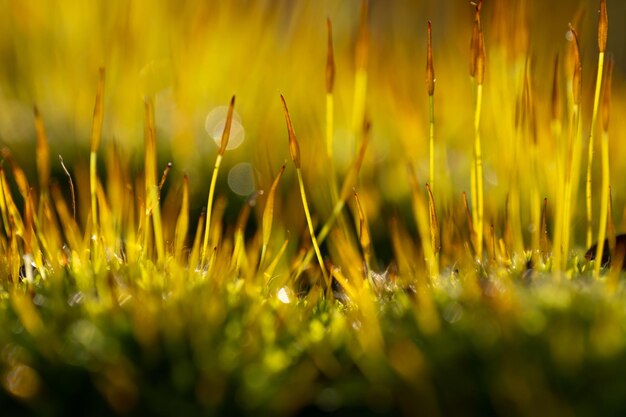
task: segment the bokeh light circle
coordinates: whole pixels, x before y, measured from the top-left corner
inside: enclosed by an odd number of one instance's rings
[[[228,111],[228,106],[218,106],[209,112],[205,120],[205,129],[209,135],[214,141],[218,147],[220,146],[222,134],[224,129],[226,118]],[[238,148],[245,141],[245,130],[241,122],[241,119],[235,110],[233,117],[229,141],[226,150],[230,150]]]
[[[235,193],[242,196],[248,196],[255,191],[255,182],[252,164],[243,162],[236,165],[231,168],[228,174],[228,184],[231,190]]]

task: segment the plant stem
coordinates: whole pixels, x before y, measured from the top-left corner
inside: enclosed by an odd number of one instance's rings
[[[435,165],[434,130],[434,95],[429,95],[429,138],[430,174],[430,180],[429,182],[431,189],[434,189],[435,175]]]
[[[600,272],[605,241],[608,216],[609,192],[610,181],[609,160],[609,139],[608,132],[603,132],[602,139],[602,177],[601,200],[600,216],[597,249],[594,268],[594,277],[598,279]]]
[[[301,170],[298,166],[296,169],[300,190],[301,197],[310,234],[312,242],[324,279],[326,285],[330,286],[328,275],[325,268],[323,259],[318,244],[315,234],[315,232],[310,213],[306,195]]]
[[[203,243],[200,264],[202,268],[205,266],[209,240],[210,234],[211,216],[216,184],[217,179],[222,159],[222,155],[218,154],[215,161],[214,168],[210,185],[209,193],[208,197],[206,215],[206,221],[204,238]]]
[[[592,169],[594,141],[594,133],[596,124],[599,105],[603,74],[605,52],[600,52],[598,58],[598,66],[595,90],[594,98],[594,102],[588,148],[588,160],[586,186],[586,202],[587,224],[587,236],[586,245],[587,247],[591,246],[592,240]]]
[[[474,148],[475,166],[476,198],[476,204],[477,212],[475,229],[477,238],[477,245],[476,250],[479,261],[482,261],[483,237],[484,232],[483,227],[484,204],[483,185],[483,165],[481,152],[480,129],[480,119],[481,113],[483,88],[482,84],[478,84],[476,94],[476,102],[474,126],[474,133],[475,139]]]

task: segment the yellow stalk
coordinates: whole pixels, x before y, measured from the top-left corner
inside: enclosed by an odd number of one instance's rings
[[[422,244],[425,258],[428,264],[429,270],[429,276],[432,278],[438,276],[438,267],[434,249],[430,237],[429,216],[429,212],[427,207],[425,201],[412,165],[408,164],[407,168],[411,190],[413,211],[419,234]]]
[[[594,277],[599,279],[600,270],[602,262],[601,261],[603,254],[606,235],[606,230],[608,211],[608,202],[609,198],[608,193],[610,180],[609,169],[609,154],[608,133],[604,132],[602,136],[602,177],[601,200],[599,227],[597,247],[596,260],[594,267]]]
[[[608,64],[606,82],[603,92],[602,111],[602,126],[603,130],[602,137],[602,178],[601,199],[600,218],[597,249],[594,275],[597,279],[600,273],[601,261],[603,255],[605,238],[606,234],[610,199],[609,193],[610,181],[609,158],[609,130],[611,95],[611,84],[613,64],[613,60],[611,58]],[[614,243],[614,232],[610,238]],[[616,252],[612,251],[609,253],[613,254]]]
[[[326,76],[326,140],[327,154],[329,165],[329,171],[331,198],[333,203],[338,202],[338,192],[336,180],[336,173],[334,161],[334,94],[335,72],[335,67],[331,21],[328,17],[326,22],[327,34],[327,49]]]
[[[80,233],[79,228],[75,221],[75,218],[71,216],[65,200],[64,200],[58,185],[53,184],[51,188],[51,195],[55,205],[56,211],[59,217],[60,222],[62,226],[64,236],[70,249],[76,251],[80,250]]]
[[[572,74],[572,119],[570,129],[570,140],[571,152],[567,153],[569,166],[569,171],[566,175],[565,188],[565,199],[563,230],[563,261],[566,265],[569,250],[572,209],[572,205],[576,198],[576,192],[580,167],[580,155],[582,148],[580,133],[580,108],[582,81],[582,68],[578,36],[574,29],[570,24],[570,32],[573,36],[572,59],[574,66]],[[564,265],[558,265],[560,269]]]
[[[339,194],[339,198],[336,203],[331,214],[320,230],[317,236],[318,243],[322,244],[332,229],[336,220],[341,213],[346,202],[350,195],[351,190],[355,187],[369,141],[369,125],[366,125],[362,142],[357,157],[351,166],[343,182],[341,191]],[[303,259],[296,275],[299,276],[304,269],[309,263],[314,255],[314,250],[312,247],[306,254]]]
[[[211,180],[209,194],[207,203],[206,220],[205,232],[201,255],[201,267],[204,268],[207,254],[209,240],[212,210],[216,183],[219,170],[229,139],[235,102],[235,95],[231,99],[220,144],[220,147],[215,161],[213,173]]]
[[[284,253],[287,247],[289,240],[290,239],[286,239],[283,244],[279,250],[277,254],[268,267],[264,272],[264,276],[269,280],[271,278],[274,271],[280,259]]]
[[[179,263],[182,263],[184,246],[188,231],[189,219],[189,183],[188,176],[185,174],[183,178],[183,191],[181,209],[177,221],[175,231],[175,236],[174,255]]]
[[[68,183],[69,183],[72,202],[72,217],[75,221],[76,217],[76,201],[75,190],[72,178],[67,168],[64,163],[64,161],[61,155],[58,155],[60,163],[64,172],[68,178]]]
[[[547,205],[548,201],[545,197],[544,200],[541,212],[540,229],[540,242],[539,244],[540,248],[540,252],[542,256],[544,262],[546,262],[548,258],[549,246],[548,234],[547,221]]]
[[[199,218],[193,243],[189,258],[189,267],[194,269],[198,268],[198,264],[200,256],[201,245],[201,241],[203,232],[206,213],[206,209],[203,209]]]
[[[431,244],[434,255],[433,266],[433,275],[438,277],[439,273],[439,259],[441,248],[440,225],[437,216],[436,207],[432,190],[428,183],[426,186],[429,202]]]
[[[364,120],[367,91],[367,80],[368,76],[367,71],[369,42],[368,25],[368,0],[362,0],[361,5],[359,34],[356,46],[356,55],[355,53],[356,69],[353,104],[352,125],[352,130],[355,140]]]
[[[326,136],[327,154],[331,163],[333,160],[333,147],[334,125],[334,99],[333,92],[334,88],[335,72],[334,53],[333,49],[332,26],[330,19],[328,18],[326,22],[327,34],[327,51],[326,74]]]
[[[154,239],[157,251],[157,259],[160,264],[164,260],[165,255],[160,208],[158,193],[158,186],[156,180],[156,166],[157,162],[156,149],[156,134],[154,116],[154,104],[152,98],[146,98],[144,105],[145,109],[145,199],[146,203],[145,212],[144,237],[144,250],[148,251],[148,244],[151,232],[150,227],[150,220],[151,218],[154,231]]]
[[[368,224],[366,216],[362,208],[358,195],[355,190],[354,194],[354,198],[356,203],[357,211],[359,222],[359,241],[361,248],[363,252],[366,269],[366,276],[369,276],[369,272],[371,269],[371,238]]]
[[[307,200],[301,169],[301,162],[299,146],[288,110],[286,102],[283,95],[280,96],[283,106],[288,133],[290,155],[296,169],[300,192],[311,239],[325,283],[328,289],[330,284],[321,253],[315,234],[315,232]]]
[[[334,160],[333,151],[334,144],[333,142],[334,130],[334,96],[332,92],[326,92],[326,133],[327,155],[332,164]]]
[[[495,229],[493,224],[491,224],[490,227],[490,242],[491,244],[489,246],[491,253],[487,255],[490,257],[492,265],[493,264],[495,264],[497,259],[496,242],[496,238]]]
[[[430,187],[434,188],[435,166],[434,132],[434,100],[435,76],[432,52],[431,29],[431,22],[428,20],[427,35],[427,55],[426,78],[426,85],[429,98],[429,158],[430,162],[429,167],[430,168],[429,177]]]
[[[13,233],[11,226],[9,222],[8,208],[5,196],[4,187],[5,176],[4,173],[4,167],[0,164],[0,212],[2,217],[3,225],[5,232],[7,237],[11,237]]]
[[[301,170],[300,168],[296,168],[297,176],[300,189],[301,196],[306,218],[314,249],[321,269],[324,280],[327,286],[331,285],[325,268],[324,263],[318,243],[315,234],[315,232],[310,213],[306,196]]]
[[[36,156],[37,168],[39,179],[39,185],[42,197],[47,198],[50,173],[49,148],[47,137],[42,118],[36,105],[34,108],[36,136]]]
[[[551,130],[552,140],[556,149],[557,179],[554,199],[555,211],[555,216],[553,237],[552,264],[560,267],[561,257],[563,230],[564,201],[565,163],[565,150],[563,147],[561,135],[562,133],[562,101],[560,85],[559,68],[559,57],[557,54],[554,62],[552,86],[551,109]]]
[[[161,180],[160,181],[158,185],[158,195],[160,201],[163,186],[172,167],[172,163],[168,162],[162,174]]]
[[[441,249],[440,226],[438,221],[435,202],[432,190],[429,184],[426,185],[429,201],[430,224],[430,228],[431,240],[432,244],[435,255],[438,255]]]
[[[283,164],[272,184],[269,191],[266,204],[263,212],[262,221],[262,246],[259,264],[260,269],[263,265],[271,234],[273,219],[275,199],[276,190],[277,190],[279,182],[287,166]]]
[[[480,14],[482,6],[482,0],[475,3],[475,14],[470,47],[470,74],[476,85],[476,95],[474,125],[474,160],[471,171],[471,187],[472,217],[476,234],[475,248],[478,261],[482,262],[483,238],[484,233],[483,220],[484,207],[483,204],[483,170],[480,137],[480,121],[486,58],[485,54],[484,37],[481,23]]]
[[[435,176],[435,154],[434,131],[434,96],[429,96],[429,170],[430,184],[434,184]]]
[[[476,238],[477,246],[476,248],[478,261],[482,261],[483,234],[484,234],[483,222],[484,210],[483,169],[483,165],[481,151],[480,128],[480,120],[482,101],[482,84],[478,84],[477,89],[475,119],[474,125],[475,131],[474,153],[476,170],[475,169],[476,183],[476,190],[477,198],[476,207],[478,212],[476,218]]]
[[[608,192],[608,209],[607,226],[608,244],[610,253],[615,253],[616,241],[616,235],[615,226],[613,218],[612,203],[612,195],[611,188],[609,185]]]
[[[100,68],[95,102],[93,116],[93,122],[90,141],[90,186],[91,206],[92,232],[93,237],[92,240],[92,258],[94,261],[94,266],[97,266],[99,258],[97,240],[98,242],[97,183],[97,152],[101,138],[104,112],[104,94],[105,72],[105,68]]]
[[[579,106],[575,103],[572,113],[572,119],[570,137],[570,142],[574,142],[571,147],[571,152],[568,152],[569,164],[569,171],[567,172],[565,184],[565,198],[562,245],[563,249],[563,261],[566,265],[569,252],[571,220],[572,214],[572,203],[575,198],[574,194],[573,185],[578,183],[578,177],[580,169],[580,155],[582,146],[579,133]],[[561,268],[565,265],[560,265],[559,268]]]
[[[231,258],[230,268],[238,273],[242,269],[245,277],[248,267],[244,236],[246,223],[247,223],[251,209],[250,204],[245,204],[239,215],[236,226],[234,236],[234,246]]]
[[[13,199],[4,169],[0,166],[0,185],[2,186],[3,198],[3,203],[6,207],[7,217],[8,215],[7,223],[11,232],[10,236],[16,235],[22,237],[24,236],[25,227],[18,209]]]
[[[471,215],[467,200],[467,195],[464,191],[462,194],[462,199],[464,207],[464,211],[466,216],[466,220],[468,225],[468,231],[470,235],[470,241],[473,245],[475,241],[475,234],[472,215]]]
[[[600,93],[602,84],[604,61],[605,53],[600,51],[598,58],[598,66],[594,99],[593,111],[592,115],[591,128],[588,145],[588,158],[586,184],[586,203],[587,225],[586,246],[589,247],[592,243],[592,224],[593,220],[592,209],[592,173],[593,161],[594,139],[594,133],[596,124],[600,98]]]

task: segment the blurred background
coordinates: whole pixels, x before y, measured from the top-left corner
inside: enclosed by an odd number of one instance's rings
[[[196,213],[205,202],[208,184],[227,103],[233,93],[238,95],[231,150],[226,154],[220,192],[231,200],[242,201],[256,190],[265,189],[289,154],[279,94],[286,96],[301,146],[305,177],[320,211],[328,210],[325,165],[319,158],[324,145],[325,109],[326,16],[333,22],[336,69],[335,159],[340,175],[354,157],[354,136],[351,125],[360,0],[289,1],[247,0],[220,1],[136,0],[82,1],[0,0],[0,144],[9,148],[35,181],[33,105],[38,105],[48,132],[52,155],[62,154],[68,165],[79,167],[87,164],[91,123],[99,66],[106,67],[105,113],[102,150],[115,144],[137,173],[143,165],[143,97],[155,96],[159,165],[173,161],[172,184],[179,184],[183,172],[189,175]],[[468,76],[472,7],[467,0],[369,1],[369,51],[366,114],[372,125],[371,144],[365,164],[363,199],[371,216],[381,215],[383,202],[401,206],[410,199],[405,167],[407,160],[415,165],[420,181],[428,176],[428,104],[425,86],[426,22],[432,20],[436,83],[435,101],[437,150],[446,149],[447,160],[440,165],[440,203],[457,198],[469,185],[474,107],[471,83]],[[579,33],[583,55],[583,136],[587,138],[597,62],[597,25],[599,0],[524,1],[486,0],[482,9],[487,55],[483,128],[487,212],[497,221],[507,192],[507,176],[513,159],[507,144],[514,139],[515,110],[527,56],[531,63],[531,75],[538,127],[536,141],[541,159],[538,181],[543,195],[552,196],[554,150],[549,128],[554,59],[559,54],[562,91],[571,72],[566,63],[568,22],[573,22]],[[613,115],[624,114],[625,30],[626,2],[609,1],[609,51],[615,58]],[[622,178],[626,171],[623,122],[614,116],[611,131],[612,178]],[[617,220],[622,219],[624,197],[616,190],[614,195]],[[294,180],[289,169],[285,181]],[[594,180],[600,181],[599,165]]]

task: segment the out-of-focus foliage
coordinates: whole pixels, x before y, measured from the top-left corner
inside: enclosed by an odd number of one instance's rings
[[[317,415],[321,413],[457,415],[620,415],[625,413],[626,299],[621,270],[625,197],[620,180],[624,175],[624,89],[626,4],[610,1],[606,66],[613,65],[613,76],[596,77],[598,1],[399,2],[383,1],[185,1],[161,0],[69,2],[0,0],[0,298],[0,415],[207,415],[220,414]],[[595,262],[596,248],[584,255],[583,248],[598,235],[608,237],[602,262]],[[426,74],[426,23],[431,20],[433,65]],[[583,72],[577,107],[577,56]],[[333,55],[327,55],[331,27]]]

